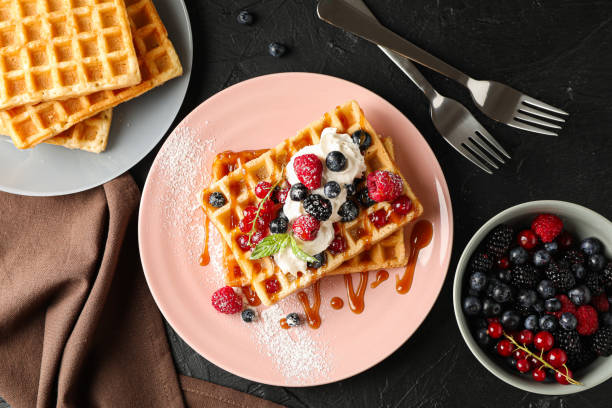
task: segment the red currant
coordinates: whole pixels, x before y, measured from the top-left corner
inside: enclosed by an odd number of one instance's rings
[[[275,207],[275,205],[271,200],[267,200],[261,204],[260,216],[261,215],[265,214],[271,216]]]
[[[526,358],[526,354],[523,350],[519,349],[517,349],[512,353],[512,356],[516,361]]]
[[[265,181],[261,181],[256,185],[255,190],[255,194],[258,198],[263,199],[269,192],[272,186],[271,183]]]
[[[538,239],[534,232],[530,230],[523,230],[518,234],[518,238],[517,238],[519,245],[528,250],[530,250],[534,248],[537,244],[538,243]]]
[[[511,355],[513,351],[512,348],[513,348],[512,344],[509,340],[505,339],[503,339],[498,342],[496,347],[497,351],[498,354],[504,357],[507,357]]]
[[[346,249],[346,243],[344,239],[341,235],[336,235],[334,239],[330,244],[328,248],[328,249],[333,255],[338,254],[344,252]]]
[[[545,331],[541,331],[535,335],[533,342],[535,349],[547,351],[553,347],[554,343],[554,339],[551,333]]]
[[[570,248],[573,244],[574,239],[573,238],[571,234],[563,230],[560,234],[556,239],[558,244],[561,249],[565,249]]]
[[[522,344],[527,345],[532,343],[533,341],[533,333],[529,330],[522,330],[518,335],[518,341]]]
[[[489,323],[498,322],[499,324],[500,320],[499,317],[489,317],[491,318],[487,318],[487,322]]]
[[[561,371],[556,372],[555,377],[556,381],[560,384],[565,385],[569,384],[567,377],[572,377],[573,375],[572,371],[568,368],[567,367],[563,367],[559,370]]]
[[[370,221],[377,227],[375,228],[380,228],[384,226],[388,223],[388,219],[386,210],[382,209],[380,209],[368,215]]]
[[[559,348],[555,348],[550,350],[546,356],[546,361],[552,366],[556,368],[562,367],[567,361],[567,355],[565,351]]]
[[[541,362],[533,356],[529,356],[528,359],[532,367],[538,367],[538,365],[541,365]]]
[[[488,326],[488,327],[487,331],[489,336],[495,339],[496,339],[501,337],[503,332],[503,328],[501,324],[498,322],[491,322]]]
[[[257,207],[253,205],[249,205],[243,210],[243,214],[244,218],[250,218],[251,220],[254,219],[257,212]]]
[[[263,240],[267,235],[267,231],[265,230],[261,230],[257,229],[251,237],[251,247],[253,248]]]
[[[498,267],[502,269],[508,269],[510,265],[509,260],[507,257],[504,257],[498,260]]]
[[[545,380],[546,378],[546,373],[544,370],[540,369],[536,369],[532,371],[532,376],[534,380],[540,382]]]
[[[523,358],[524,359],[521,359],[517,360],[516,366],[518,371],[522,373],[524,373],[528,372],[531,368],[531,366],[528,360]]]
[[[271,294],[278,292],[280,289],[280,284],[276,277],[268,278],[265,282],[266,291]]]
[[[237,243],[240,248],[244,251],[247,251],[251,249],[251,248],[248,242],[249,240],[248,236],[246,235],[240,235],[237,239]]]
[[[397,214],[401,216],[405,215],[409,213],[412,207],[412,202],[410,198],[404,195],[402,195],[395,199],[391,204],[392,210]]]
[[[250,232],[253,226],[253,217],[249,216],[250,217],[245,217],[241,219],[238,225],[241,232],[246,233]],[[265,231],[268,225],[267,221],[260,217],[257,219],[256,230],[259,231]]]
[[[286,200],[287,196],[289,192],[289,188],[284,188],[275,192],[275,197],[276,201],[282,204],[284,204]]]

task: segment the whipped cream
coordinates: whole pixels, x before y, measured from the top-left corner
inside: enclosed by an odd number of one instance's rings
[[[294,159],[305,154],[314,154],[322,161],[323,165],[321,187],[311,191],[310,194],[318,194],[328,199],[332,206],[332,214],[328,220],[320,222],[320,228],[315,239],[311,241],[303,241],[295,237],[299,247],[310,255],[315,255],[327,249],[334,237],[333,223],[342,219],[338,214],[339,207],[347,200],[347,191],[345,185],[350,184],[366,170],[365,162],[357,144],[353,142],[350,135],[337,133],[337,129],[332,127],[323,129],[319,144],[306,146],[294,154],[287,165],[286,172],[287,180],[292,185],[300,182],[294,168]],[[306,272],[306,262],[296,257],[289,246],[274,255],[275,262],[283,272],[296,275],[298,271]],[[291,233],[291,223],[300,216],[306,214],[301,201],[294,201],[288,196],[283,207],[283,212],[288,219],[290,227],[287,233]],[[347,158],[347,165],[344,170],[337,172],[329,170],[325,164],[326,156],[333,151],[339,151]],[[341,192],[336,198],[327,198],[324,193],[324,184],[330,181],[336,181],[341,187]]]

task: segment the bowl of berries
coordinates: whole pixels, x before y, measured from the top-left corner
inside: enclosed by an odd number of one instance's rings
[[[511,207],[492,218],[476,232],[465,248],[457,266],[453,291],[455,313],[462,336],[475,357],[492,373],[505,382],[526,391],[552,395],[576,393],[595,386],[612,377],[612,350],[612,221],[584,207],[563,201],[534,201]]]

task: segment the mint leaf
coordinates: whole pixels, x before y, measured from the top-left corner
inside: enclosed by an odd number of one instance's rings
[[[273,234],[266,237],[257,245],[250,255],[250,259],[259,259],[264,257],[273,255],[283,249],[288,245],[291,238],[288,234]]]
[[[291,248],[294,254],[299,258],[304,261],[309,262],[315,262],[318,260],[317,259],[300,249],[296,241],[293,237],[294,236],[289,236],[291,243]]]

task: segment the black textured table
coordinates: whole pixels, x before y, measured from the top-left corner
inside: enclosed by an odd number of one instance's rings
[[[570,397],[544,397],[516,390],[495,378],[474,359],[461,338],[452,312],[452,277],[461,250],[478,227],[496,213],[514,204],[537,199],[560,199],[584,205],[612,219],[612,104],[612,1],[531,0],[501,1],[471,0],[368,0],[368,5],[383,24],[474,77],[498,80],[572,113],[559,138],[528,134],[497,124],[480,114],[473,106],[467,92],[457,84],[423,69],[424,73],[441,92],[462,101],[513,156],[513,160],[494,176],[487,176],[454,151],[438,134],[430,121],[428,105],[422,93],[374,46],[318,20],[313,0],[232,1],[228,0],[187,0],[195,42],[194,68],[188,95],[175,123],[213,94],[233,84],[263,74],[288,71],[318,72],[347,79],[378,93],[402,111],[422,133],[439,159],[450,189],[455,219],[455,240],[450,270],[440,297],[423,325],[397,352],[378,365],[350,379],[320,387],[302,388],[282,388],[259,384],[234,376],[211,364],[188,347],[168,326],[168,333],[179,372],[247,392],[292,407],[434,407],[610,407],[610,382]],[[156,149],[131,171],[141,187],[149,169],[158,149]],[[268,56],[267,45],[274,40],[286,44],[290,51],[280,59]],[[236,23],[236,14],[245,7],[257,16],[254,25],[244,26]]]

